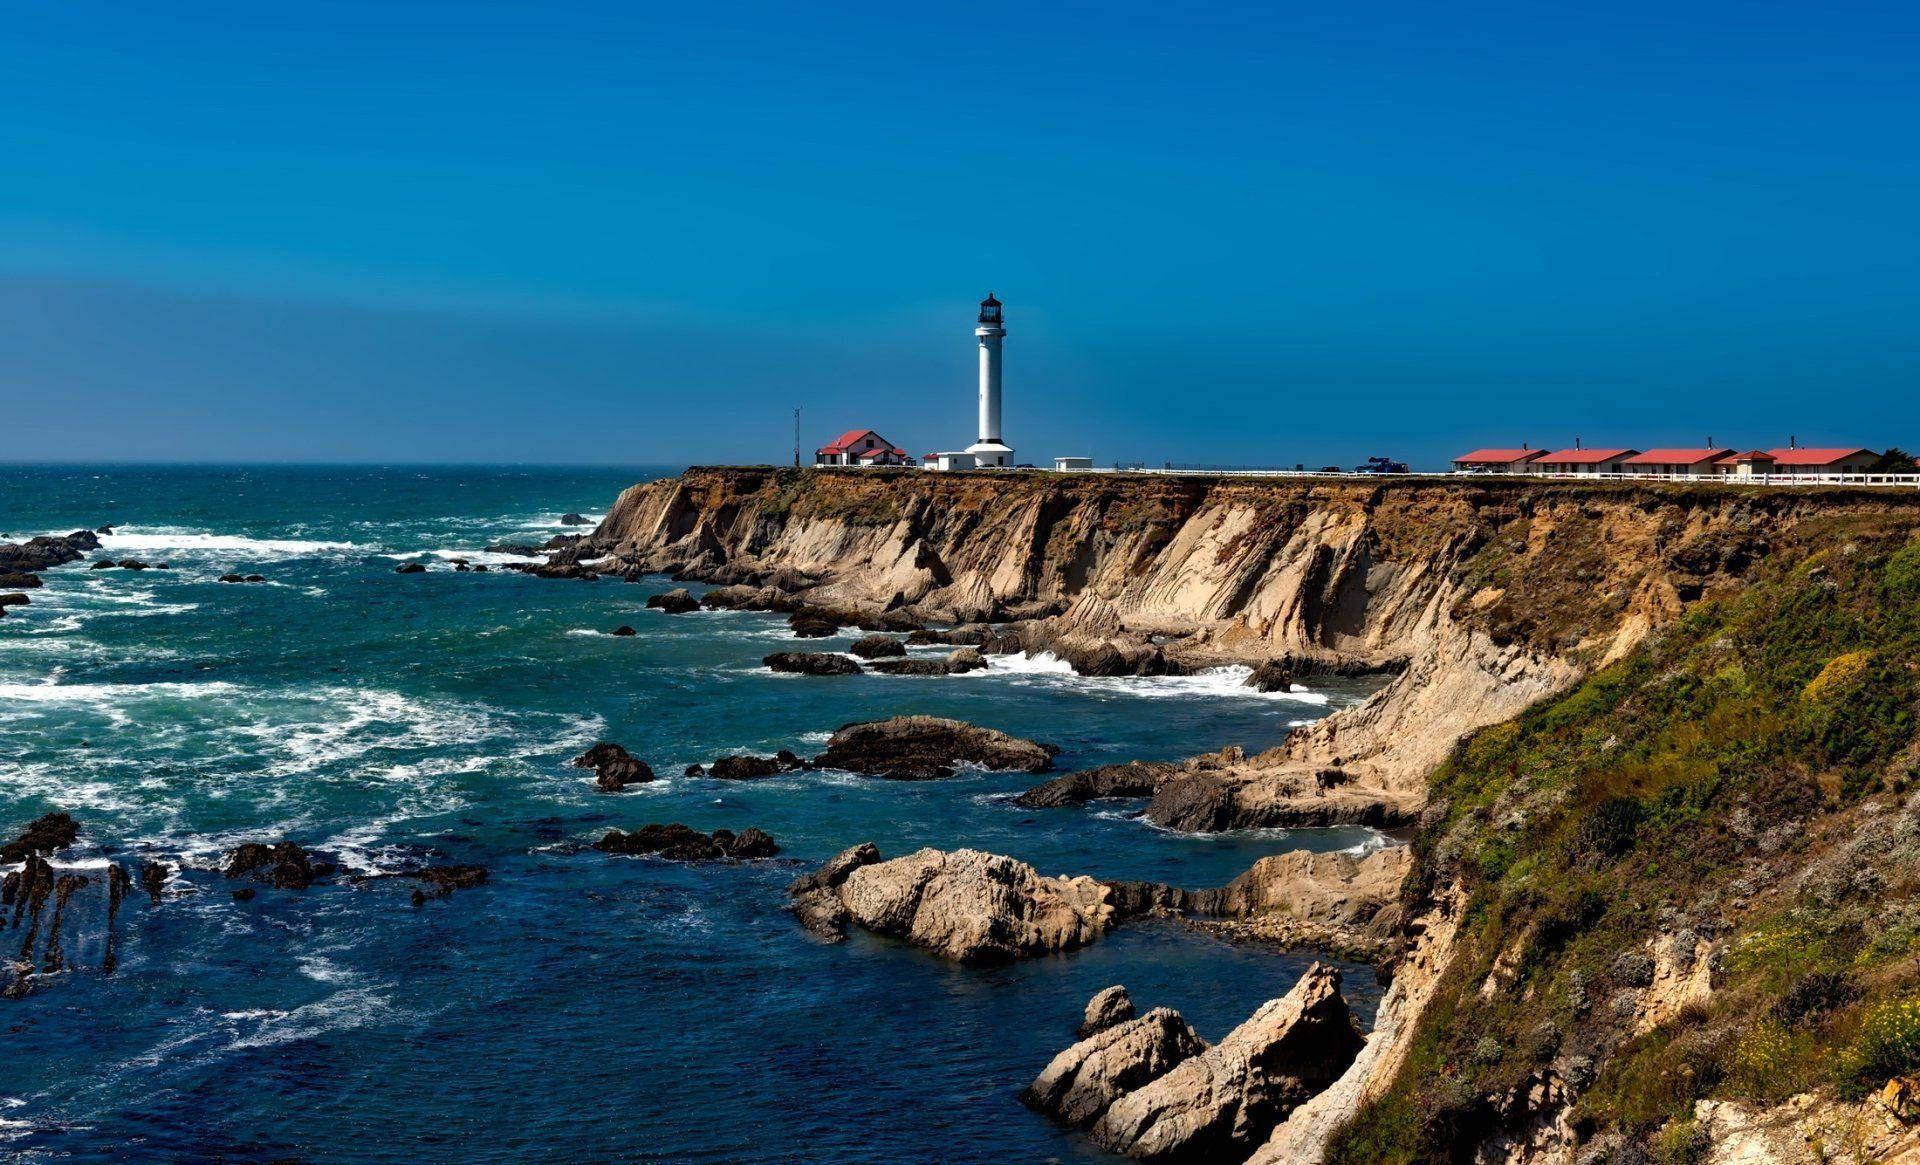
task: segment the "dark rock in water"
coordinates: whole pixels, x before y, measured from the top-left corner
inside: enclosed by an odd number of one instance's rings
[[[407,562],[396,567],[396,573],[403,574],[411,574],[426,573],[426,568],[423,564],[415,562]]]
[[[778,854],[779,848],[772,836],[755,827],[750,827],[737,837],[729,836],[723,841],[724,830],[715,831],[713,837],[724,849],[728,856],[736,860],[748,860],[768,858]]]
[[[29,575],[54,567],[81,560],[87,553],[101,548],[99,538],[94,532],[84,530],[61,536],[38,536],[21,543],[0,543],[0,575]],[[2,585],[16,586],[31,585],[9,581]]]
[[[1068,663],[1077,674],[1100,677],[1169,674],[1172,670],[1160,646],[1124,640],[1085,640],[1074,638],[1051,642],[1046,646],[1058,658]]]
[[[25,593],[0,593],[0,608],[19,605],[26,605],[30,603],[30,598]]]
[[[418,905],[424,898],[443,898],[458,890],[475,888],[488,882],[488,869],[477,865],[448,865],[444,866],[430,866],[401,875],[424,882],[428,888],[424,891],[415,891],[414,897]]]
[[[129,559],[121,560],[118,565],[123,569],[138,571],[149,569],[148,564],[136,559]]]
[[[232,897],[235,901],[244,902],[251,901],[256,897],[257,891],[252,888],[243,888],[232,891]]]
[[[707,767],[705,775],[716,779],[731,780],[743,780],[758,779],[806,768],[806,763],[790,751],[782,750],[775,756],[734,755],[718,758]]]
[[[907,657],[871,660],[867,665],[868,670],[885,675],[924,676],[945,676],[951,674],[951,670],[945,658]]]
[[[513,555],[532,558],[540,557],[541,553],[539,549],[531,545],[520,543],[497,543],[484,548],[486,552]]]
[[[1135,1017],[1135,1008],[1124,986],[1115,984],[1095,994],[1089,1001],[1084,1011],[1083,1021],[1076,1030],[1076,1037],[1084,1039]]]
[[[139,877],[140,887],[149,894],[152,905],[160,905],[165,885],[171,872],[168,866],[159,862],[144,862],[140,868]]]
[[[453,568],[457,572],[470,572],[472,568],[467,562],[455,562]]]
[[[988,664],[981,652],[971,647],[962,647],[948,654],[945,661],[948,674],[962,674],[987,668]]]
[[[473,572],[478,573],[483,573],[490,572],[490,567],[485,564],[479,564],[472,567]]]
[[[113,560],[109,559],[102,559],[96,561],[91,564],[89,569],[95,570],[108,569],[117,567],[117,563]]]
[[[849,649],[851,653],[864,659],[871,660],[886,657],[900,657],[906,655],[906,645],[899,640],[885,634],[873,634],[864,637],[852,644]]]
[[[96,528],[94,532],[97,534],[105,534],[109,535],[113,533],[113,527],[109,525],[103,525]]]
[[[171,570],[170,562],[159,562],[161,563],[154,564],[152,568],[156,570]]]
[[[0,846],[0,863],[11,864],[24,861],[32,854],[44,855],[71,846],[77,840],[79,826],[69,815],[62,813],[49,813],[31,823],[19,837]]]
[[[1063,776],[1028,790],[1014,800],[1014,804],[1026,808],[1053,808],[1080,805],[1095,799],[1126,797],[1151,797],[1160,785],[1177,771],[1177,766],[1167,762],[1134,762],[1099,767]]]
[[[620,745],[609,742],[600,742],[572,760],[574,767],[593,769],[596,773],[598,787],[604,791],[616,792],[631,784],[651,782],[656,776],[648,765],[632,756]]]
[[[248,583],[257,583],[266,581],[263,575],[257,574],[247,574],[241,581]]]
[[[561,525],[574,526],[579,526],[592,524],[586,517],[574,512],[570,512],[563,515],[560,519]]]
[[[588,581],[598,580],[599,576],[598,571],[573,563],[549,563],[528,567],[514,567],[532,576],[547,579],[572,579]]]
[[[243,583],[247,581],[245,577],[237,573],[227,573],[220,576],[217,581],[223,583]]]
[[[685,587],[650,596],[646,601],[646,607],[660,610],[669,614],[678,614],[690,612],[699,609],[700,604]]]
[[[1264,692],[1288,692],[1298,676],[1294,660],[1288,657],[1262,661],[1245,682],[1245,686]]]
[[[636,629],[629,625],[622,624],[611,631],[609,634],[615,637],[632,637],[637,635]]]
[[[851,915],[835,891],[855,869],[880,862],[881,856],[873,842],[865,842],[847,849],[831,858],[820,869],[795,881],[789,886],[790,909],[804,928],[830,942],[843,940]]]
[[[701,765],[697,763],[687,766],[683,771],[683,775],[691,777],[705,776],[705,768]]]
[[[4,573],[0,573],[0,587],[30,589],[42,586],[44,582],[35,574],[9,571]]]
[[[763,664],[775,672],[828,676],[858,674],[862,669],[858,662],[836,653],[777,652],[763,658]]]
[[[233,851],[223,872],[228,879],[250,874],[255,880],[280,889],[305,890],[315,881],[331,875],[336,869],[330,862],[314,861],[310,852],[290,841],[282,841],[272,845],[256,842],[245,843]]]
[[[680,823],[664,824],[652,823],[630,833],[612,829],[593,847],[609,854],[652,855],[675,861],[695,861],[731,858],[738,860],[771,856],[779,851],[772,837],[754,827],[737,836],[722,829],[709,836]]]
[[[1050,768],[1058,747],[1025,740],[956,720],[927,716],[908,716],[844,726],[830,738],[826,750],[812,761],[816,768],[832,768],[894,779],[918,780],[951,776],[956,766],[964,763],[998,771],[1043,772]]]
[[[803,608],[789,617],[789,626],[795,636],[801,638],[821,638],[833,636],[838,633],[840,624],[831,618],[823,616],[813,609]]]
[[[538,548],[544,552],[572,549],[586,542],[586,536],[578,534],[553,535]]]
[[[780,612],[794,612],[802,606],[801,601],[788,593],[771,586],[728,585],[716,587],[706,592],[700,599],[701,605],[713,609],[746,610]]]

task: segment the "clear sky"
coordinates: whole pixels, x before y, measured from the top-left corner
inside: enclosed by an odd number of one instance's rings
[[[1060,455],[1241,464],[1346,463],[1379,452],[1430,465],[1471,444],[1784,444],[1920,444],[1920,4],[1839,0],[1281,3],[646,3],[635,0],[113,3],[27,0],[8,6],[0,90],[0,459],[784,461],[798,404],[809,449],[846,427],[872,426],[915,452],[964,446],[973,437],[973,304],[991,288],[1008,303],[1006,434],[1025,460]]]

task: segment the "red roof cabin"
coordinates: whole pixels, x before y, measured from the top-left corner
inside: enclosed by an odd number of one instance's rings
[[[1600,474],[1616,474],[1624,472],[1623,465],[1627,459],[1638,455],[1639,451],[1632,449],[1576,449],[1555,451],[1538,458],[1529,465],[1529,470],[1546,473],[1583,475]]]
[[[1710,477],[1732,472],[1734,460],[1738,455],[1736,450],[1709,448],[1689,449],[1653,449],[1628,458],[1622,463],[1625,472],[1650,475],[1695,476]]]
[[[869,428],[847,431],[833,442],[817,450],[814,465],[819,466],[859,466],[904,465],[911,463],[910,455]]]
[[[1774,460],[1774,473],[1785,475],[1803,475],[1869,472],[1879,461],[1880,455],[1871,450],[1860,448],[1808,448],[1790,447],[1766,451]]]
[[[1512,473],[1528,471],[1533,463],[1544,455],[1547,451],[1531,449],[1524,445],[1517,449],[1479,449],[1454,459],[1452,463],[1456,472],[1477,473]]]

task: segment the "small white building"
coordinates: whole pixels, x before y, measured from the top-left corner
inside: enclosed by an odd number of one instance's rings
[[[1058,472],[1087,471],[1093,469],[1093,461],[1091,457],[1072,456],[1058,456],[1053,459],[1054,469]]]
[[[977,464],[974,454],[966,451],[950,451],[928,454],[925,460],[927,468],[940,471],[966,470],[976,468]]]
[[[897,447],[871,429],[855,429],[843,434],[833,442],[817,450],[814,464],[818,466],[865,466],[910,464],[910,458],[905,450]]]

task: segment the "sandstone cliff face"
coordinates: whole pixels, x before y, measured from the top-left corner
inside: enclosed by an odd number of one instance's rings
[[[1825,497],[1707,487],[1691,490],[1528,482],[1372,484],[1146,476],[699,469],[627,489],[574,557],[611,559],[610,569],[773,585],[817,603],[870,611],[904,607],[926,621],[1020,621],[1021,638],[1034,648],[1121,644],[1135,663],[1144,647],[1179,669],[1286,657],[1311,665],[1405,667],[1374,699],[1295,734],[1284,749],[1250,759],[1233,783],[1252,782],[1251,802],[1276,807],[1235,824],[1284,824],[1304,776],[1333,765],[1369,798],[1417,810],[1425,777],[1465,732],[1508,719],[1675,619],[1687,601],[1731,584],[1766,551],[1774,533],[1819,512],[1888,504],[1885,496]]]

